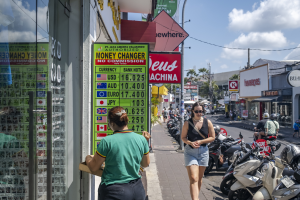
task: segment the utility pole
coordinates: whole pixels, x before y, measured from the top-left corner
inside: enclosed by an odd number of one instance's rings
[[[247,66],[249,70],[250,67],[250,48],[248,48],[248,61]]]
[[[211,65],[212,64],[208,63],[208,68],[209,72],[208,77],[209,81],[208,79],[209,83],[209,94],[210,100],[213,104],[212,99],[212,91],[211,76]]]
[[[184,120],[184,99],[183,95],[184,85],[184,41],[182,41],[182,46],[181,51],[182,57],[181,62],[181,99],[180,112],[182,120],[181,121],[181,126],[180,131],[181,129],[180,135],[181,136],[183,128]],[[186,2],[188,0],[185,0],[183,4],[182,13],[182,29],[184,29],[184,13]],[[184,150],[184,146],[180,136],[180,144],[179,150]]]

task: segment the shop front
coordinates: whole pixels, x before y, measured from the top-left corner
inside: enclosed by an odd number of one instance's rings
[[[269,81],[268,64],[264,65],[245,70],[240,72],[240,98],[243,99],[243,103],[244,105],[240,107],[242,115],[241,116],[244,120],[245,123],[251,124],[256,123],[261,120],[264,112],[270,112],[271,107],[269,102],[263,102],[255,101],[256,99],[261,97],[261,91],[269,90]]]
[[[270,114],[275,114],[276,118],[276,119],[281,127],[291,128],[292,126],[292,118],[293,114],[292,107],[292,89],[284,89],[282,90],[261,91],[262,95],[262,96],[252,101],[253,102],[259,103],[260,107],[261,110]]]

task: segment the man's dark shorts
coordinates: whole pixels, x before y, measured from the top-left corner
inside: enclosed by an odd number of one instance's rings
[[[114,184],[106,186],[105,184],[100,185],[98,191],[98,200],[145,200],[146,196],[144,188],[141,180],[140,178],[129,182],[130,183],[118,184]]]

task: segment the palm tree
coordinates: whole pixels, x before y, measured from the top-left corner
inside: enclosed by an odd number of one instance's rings
[[[193,80],[199,76],[194,69],[190,69],[187,73],[187,76],[191,76],[188,78],[191,80]]]
[[[216,100],[218,96],[218,92],[219,88],[217,84],[216,85],[216,81],[212,81],[211,84],[212,84],[211,86],[212,90],[210,93],[209,88],[209,82],[207,81],[208,82],[204,82],[202,86],[199,89],[199,95],[203,97],[208,97],[212,100],[210,101],[214,100],[212,98],[213,96]]]

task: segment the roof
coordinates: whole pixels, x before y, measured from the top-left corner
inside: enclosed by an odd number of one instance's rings
[[[297,60],[292,60],[278,61],[263,59],[259,59],[255,61],[253,65],[254,67],[259,66],[266,64],[269,64],[269,71],[270,75],[274,75],[279,74],[285,72],[285,67],[286,65],[290,65],[294,64],[298,62],[300,62],[300,60],[296,61]]]
[[[220,81],[227,81],[227,85],[228,83],[228,81],[231,76],[232,78],[232,75],[237,74],[239,74],[240,70],[234,70],[236,71],[231,71],[219,73],[215,73],[214,76],[213,80],[217,82]]]

